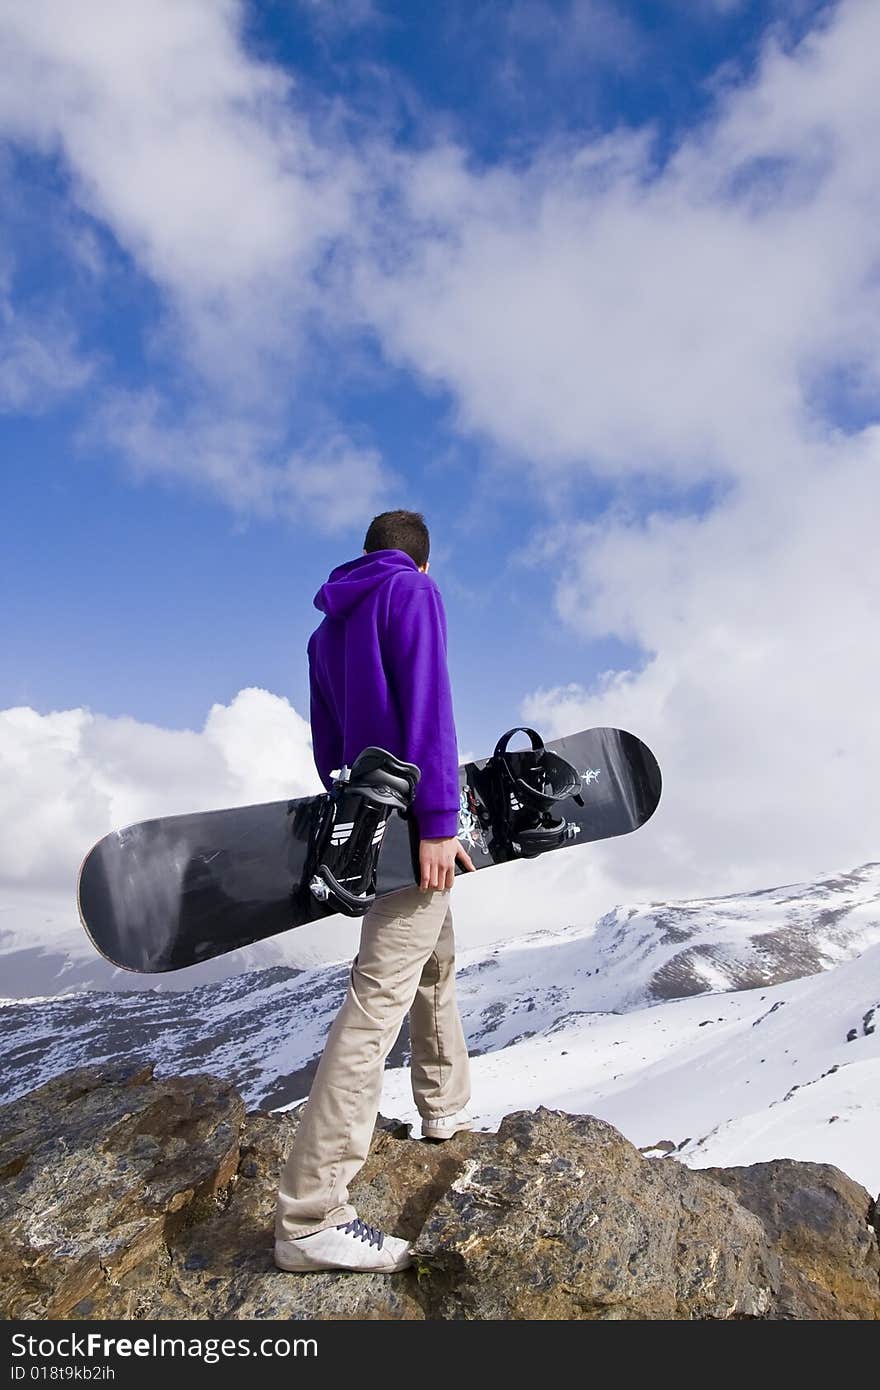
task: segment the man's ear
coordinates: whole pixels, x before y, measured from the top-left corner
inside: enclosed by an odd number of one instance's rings
[[[430,561],[426,561],[423,565],[419,567],[419,572],[427,573],[429,569]]]

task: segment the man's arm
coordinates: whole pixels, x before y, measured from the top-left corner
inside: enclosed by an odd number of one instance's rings
[[[421,776],[413,800],[413,810],[422,838],[453,837],[457,831],[459,798],[457,742],[447,661],[446,619],[441,597],[436,585],[424,574],[403,577],[397,583],[389,611],[389,629],[383,655],[398,708],[405,745],[402,757],[419,765]]]
[[[399,579],[391,603],[385,656],[391,686],[398,705],[405,742],[403,757],[419,766],[421,775],[413,801],[413,813],[420,833],[421,888],[451,888],[456,857],[468,868],[474,867],[457,840],[459,804],[458,752],[447,658],[447,627],[444,607],[437,585],[425,575],[419,574]]]

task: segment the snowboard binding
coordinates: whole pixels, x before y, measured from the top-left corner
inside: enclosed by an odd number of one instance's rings
[[[531,728],[518,726],[509,730],[499,739],[493,754],[480,773],[480,789],[492,828],[491,854],[496,861],[514,858],[533,858],[548,849],[553,849],[579,832],[579,826],[558,814],[558,803],[570,798],[583,807],[581,776],[573,765],[545,745],[540,735]],[[510,739],[517,731],[527,734],[531,741],[531,749],[507,751]]]
[[[404,815],[408,812],[421,772],[416,765],[398,759],[382,748],[371,746],[362,751],[351,767],[344,766],[334,780],[332,790],[320,799],[312,839],[308,885],[311,897],[328,912],[341,912],[350,916],[363,915],[374,902],[377,862],[387,821],[394,809]]]

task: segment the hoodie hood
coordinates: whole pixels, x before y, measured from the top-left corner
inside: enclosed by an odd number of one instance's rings
[[[333,618],[345,617],[365,598],[396,574],[408,570],[418,572],[418,566],[409,555],[399,549],[386,549],[370,552],[335,568],[314,597],[314,606],[320,611]]]

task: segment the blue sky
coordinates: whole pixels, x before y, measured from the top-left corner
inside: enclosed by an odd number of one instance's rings
[[[19,313],[48,304],[69,322],[82,352],[96,364],[85,388],[1,417],[6,530],[3,550],[4,614],[0,704],[29,704],[40,711],[81,705],[172,727],[199,727],[211,702],[228,700],[245,684],[265,685],[305,709],[304,644],[314,622],[311,596],[331,566],[357,553],[368,515],[328,534],[287,517],[239,514],[197,484],[133,478],[128,461],[92,430],[95,407],[112,388],[159,389],[182,403],[193,383],[175,381],[180,359],[154,341],[165,312],[163,293],[108,224],[71,200],[71,169],[63,155],[14,139],[3,156],[16,203],[4,216],[11,302]],[[766,20],[766,5],[609,4],[594,16],[595,44],[586,32],[571,53],[561,41],[574,20],[567,4],[354,5],[335,9],[272,0],[245,8],[244,47],[295,77],[308,113],[325,119],[328,97],[346,104],[344,120],[361,134],[375,124],[396,149],[420,149],[442,130],[461,140],[478,165],[519,158],[560,134],[576,137],[647,122],[656,127],[659,152],[703,113],[720,63],[750,70]],[[387,360],[371,333],[316,344],[316,359],[284,415],[284,446],[295,447],[325,412],[382,457],[399,480],[385,500],[424,510],[434,537],[433,570],[447,601],[461,745],[482,748],[498,729],[516,720],[527,689],[590,680],[597,671],[639,662],[638,648],[617,638],[575,639],[553,619],[554,567],[522,562],[537,523],[554,516],[553,487],[496,473],[493,443],[458,425],[451,394]],[[589,478],[564,494],[563,506],[586,518],[600,515],[614,488]],[[70,231],[90,236],[103,269],[93,276],[70,253]]]

